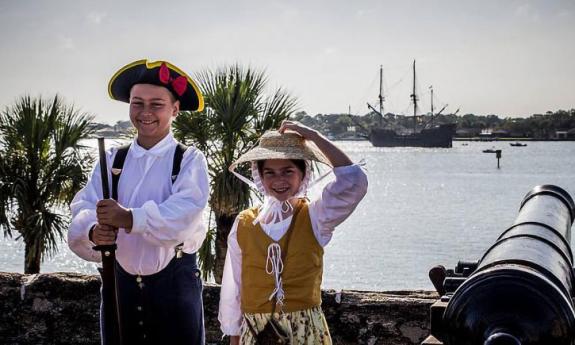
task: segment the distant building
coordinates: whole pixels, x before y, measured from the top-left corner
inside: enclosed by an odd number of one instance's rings
[[[564,140],[568,139],[568,131],[566,130],[557,130],[555,133],[555,137],[559,140]]]

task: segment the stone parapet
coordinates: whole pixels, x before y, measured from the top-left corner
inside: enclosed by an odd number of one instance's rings
[[[37,345],[60,344],[99,344],[99,297],[100,280],[99,276],[70,273],[56,273],[33,275],[0,272],[0,344],[13,345],[33,344]],[[322,291],[323,308],[335,344],[382,344],[389,345],[418,344],[429,334],[429,308],[438,296],[435,292],[419,291],[368,292],[345,290],[338,292],[331,290]],[[217,319],[217,312],[220,291],[219,286],[207,284],[203,291],[205,310],[206,340],[210,344],[224,344]]]

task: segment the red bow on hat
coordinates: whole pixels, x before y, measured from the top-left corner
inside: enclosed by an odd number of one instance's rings
[[[159,72],[159,78],[162,83],[168,85],[171,83],[172,88],[178,96],[182,96],[185,92],[187,88],[187,79],[183,76],[179,76],[175,79],[170,77],[170,73],[169,69],[165,63],[162,63]]]

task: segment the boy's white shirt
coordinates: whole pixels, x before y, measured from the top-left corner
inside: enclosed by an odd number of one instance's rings
[[[319,244],[323,247],[327,245],[331,239],[336,226],[343,222],[353,211],[366,193],[368,183],[366,174],[361,166],[354,164],[353,165],[334,168],[335,180],[326,185],[321,194],[309,203],[309,213],[314,234]],[[235,336],[239,335],[242,321],[242,315],[240,307],[240,298],[242,255],[237,239],[238,218],[236,218],[228,238],[228,248],[225,262],[220,295],[219,313],[218,318],[220,322],[222,332],[227,335]],[[292,217],[288,217],[282,221],[274,224],[266,224],[260,223],[266,234],[277,241],[287,232]]]
[[[184,253],[195,253],[201,246],[207,231],[203,218],[209,195],[209,180],[206,160],[202,152],[190,146],[183,155],[180,172],[175,182],[172,185],[171,176],[174,153],[177,143],[171,132],[150,150],[143,149],[134,138],[127,154],[118,186],[118,202],[123,206],[132,209],[133,223],[131,233],[127,234],[123,228],[118,232],[116,257],[121,266],[130,274],[147,275],[157,273],[166,267],[175,254],[174,247],[184,242]],[[102,192],[99,163],[96,165],[89,181],[81,191],[77,193],[71,204],[72,219],[68,235],[68,243],[71,250],[84,259],[96,262],[101,261],[101,254],[91,249],[94,245],[88,238],[89,229],[96,223],[96,202],[102,198]],[[117,148],[113,148],[107,151],[107,161],[111,192],[111,169]]]

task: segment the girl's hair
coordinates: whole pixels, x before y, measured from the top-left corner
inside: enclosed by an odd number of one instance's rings
[[[297,159],[290,159],[294,164],[302,173],[302,178],[305,177],[306,173],[306,165],[305,160]],[[259,172],[261,178],[263,178],[263,167],[266,160],[258,160],[257,163],[258,172]]]

